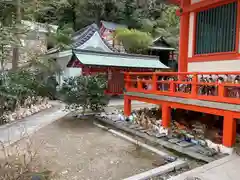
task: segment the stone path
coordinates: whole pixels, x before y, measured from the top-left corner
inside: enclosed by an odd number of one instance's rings
[[[28,136],[37,131],[43,127],[63,117],[69,113],[65,111],[63,111],[65,105],[61,103],[56,101],[51,101],[53,102],[49,102],[54,106],[51,108],[43,111],[30,116],[18,121],[16,121],[12,123],[0,126],[0,140],[4,145],[8,145],[13,143],[23,138],[24,137]]]
[[[240,156],[235,154],[235,155],[228,156],[219,160],[213,162],[200,167],[187,172],[179,175],[175,177],[170,178],[169,180],[239,180],[240,164]]]
[[[64,104],[59,102],[60,101],[50,101],[50,102],[53,106],[52,108],[48,109],[25,118],[21,120],[16,121],[9,124],[7,124],[0,126],[0,142],[5,143],[3,144],[7,145],[11,144],[19,140],[25,136],[28,136],[33,133],[37,131],[43,127],[63,117],[69,113],[70,112],[63,111],[65,105]],[[123,106],[124,102],[122,98],[116,98],[110,100],[109,105],[110,107],[119,106]],[[143,104],[143,103],[135,101],[134,104]]]

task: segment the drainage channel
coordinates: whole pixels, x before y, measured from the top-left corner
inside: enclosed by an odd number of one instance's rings
[[[165,165],[149,170],[139,174],[134,175],[123,180],[147,180],[151,179],[155,177],[160,177],[165,174],[187,167],[188,165],[186,161],[180,159],[176,159],[176,160]],[[113,134],[114,135],[124,139],[130,142],[148,150],[160,156],[166,158],[164,159],[171,160],[176,158],[170,156],[169,154],[144,143],[137,140],[120,132],[102,125],[96,122],[94,122],[94,125]]]

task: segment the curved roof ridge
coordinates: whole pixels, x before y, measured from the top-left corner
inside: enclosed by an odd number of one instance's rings
[[[75,48],[79,46],[80,46],[86,42],[92,37],[95,32],[97,32],[105,45],[112,51],[114,52],[118,52],[118,50],[109,44],[100,34],[99,29],[97,25],[97,24],[94,23],[82,29],[75,33],[74,32],[75,40],[73,36],[73,38],[75,42],[73,44],[73,48]]]

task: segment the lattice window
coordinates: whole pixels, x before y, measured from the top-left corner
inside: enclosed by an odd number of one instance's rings
[[[199,12],[197,12],[196,23],[196,29],[195,54],[200,54],[198,55],[204,54],[224,52],[231,52],[236,50],[236,41],[237,19],[237,1],[229,4],[224,5],[214,8]]]

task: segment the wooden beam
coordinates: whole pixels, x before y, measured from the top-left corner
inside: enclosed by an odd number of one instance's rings
[[[195,3],[187,5],[189,6],[182,7],[183,9],[182,13],[193,12],[199,11],[212,8],[218,6],[230,3],[238,0],[202,0],[202,1]]]
[[[187,72],[188,68],[188,63],[187,61],[188,57],[188,53],[189,35],[189,14],[191,13],[185,13],[180,16],[180,33],[179,50],[179,59],[178,70],[181,72]],[[189,5],[190,4],[190,0],[186,0],[181,2],[181,7],[184,8],[184,7]]]

